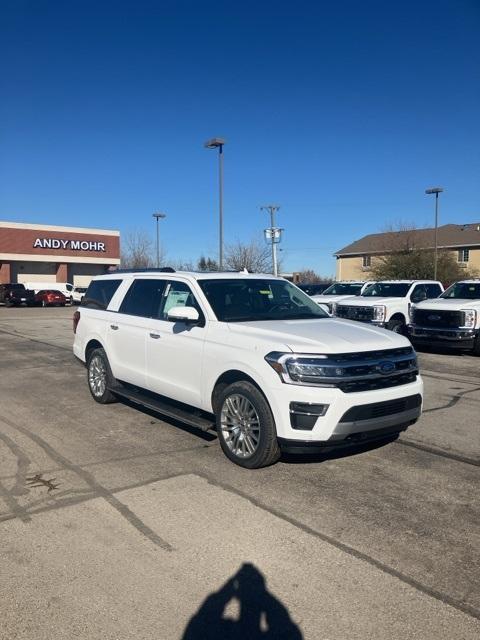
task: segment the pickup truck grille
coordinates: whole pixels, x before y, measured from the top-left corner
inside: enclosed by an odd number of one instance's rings
[[[424,327],[441,328],[456,328],[464,326],[465,322],[465,314],[463,311],[449,310],[440,310],[414,309],[412,318],[413,324]]]
[[[337,305],[336,310],[336,316],[342,318],[361,321],[369,321],[373,319],[373,307],[364,306],[342,305]]]
[[[323,386],[337,387],[346,393],[350,393],[387,388],[407,384],[415,381],[418,374],[418,368],[416,355],[412,346],[403,348],[382,350],[360,353],[334,354],[322,361],[321,367],[328,370],[326,374],[319,384]]]

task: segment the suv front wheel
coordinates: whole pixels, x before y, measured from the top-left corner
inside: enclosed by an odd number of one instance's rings
[[[94,400],[99,403],[104,404],[112,403],[117,401],[116,397],[109,389],[114,381],[106,354],[103,348],[95,348],[89,354],[87,360],[87,374],[89,389]]]
[[[264,467],[274,463],[280,458],[280,449],[278,444],[274,419],[267,401],[260,391],[252,383],[245,381],[238,381],[226,387],[220,397],[216,412],[217,432],[223,452],[233,462],[243,467],[251,469]]]

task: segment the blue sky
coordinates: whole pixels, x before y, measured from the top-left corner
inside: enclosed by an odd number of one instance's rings
[[[142,228],[154,234],[152,213],[158,209],[168,214],[160,229],[169,257],[187,259],[217,253],[217,153],[203,148],[203,141],[212,136],[225,136],[225,242],[261,238],[268,219],[258,208],[268,202],[281,203],[278,224],[285,228],[283,247],[284,265],[289,271],[309,266],[325,274],[334,273],[333,251],[370,232],[376,232],[400,220],[423,226],[433,222],[433,201],[423,194],[426,187],[439,184],[445,188],[440,211],[441,223],[480,221],[480,5],[478,0],[405,0],[401,2],[340,0],[325,2],[157,0],[107,1],[4,0],[0,5],[0,220],[129,229]]]

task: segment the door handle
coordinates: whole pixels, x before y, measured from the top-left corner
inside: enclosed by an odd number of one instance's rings
[[[117,330],[120,328],[116,325],[112,325],[114,324],[110,325],[110,328],[113,330]]]
[[[149,334],[152,339],[159,339],[160,337],[160,335],[156,333],[151,333]]]

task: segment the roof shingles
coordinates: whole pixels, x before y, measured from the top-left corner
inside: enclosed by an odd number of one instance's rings
[[[426,228],[373,234],[369,234],[337,251],[334,255],[338,257],[350,255],[358,255],[389,252],[408,247],[429,248],[434,248],[434,228]],[[472,223],[465,225],[449,224],[437,227],[437,247],[442,248],[448,248],[480,246],[480,223]]]

